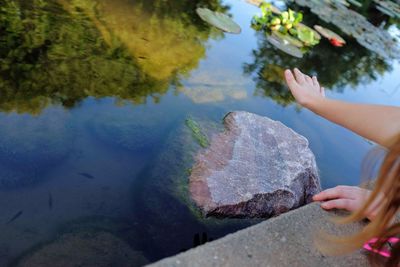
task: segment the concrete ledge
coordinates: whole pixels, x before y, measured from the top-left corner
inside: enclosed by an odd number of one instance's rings
[[[169,258],[164,259],[149,266],[155,267],[170,266],[192,266],[196,267],[219,266],[241,267],[246,266],[314,266],[319,267],[338,266],[342,267],[349,266],[367,266],[369,265],[365,256],[361,250],[351,255],[336,257],[329,257],[321,255],[314,246],[313,241],[316,233],[322,230],[326,232],[341,235],[345,235],[360,230],[363,224],[359,223],[342,226],[337,226],[329,220],[332,214],[322,210],[317,203],[313,203],[275,218],[270,219],[256,225],[237,232],[220,239]]]

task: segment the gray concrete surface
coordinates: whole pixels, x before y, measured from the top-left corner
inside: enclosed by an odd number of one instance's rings
[[[362,223],[351,224],[342,226],[336,225],[329,220],[333,214],[322,210],[316,202],[298,209],[268,220],[256,225],[226,236],[220,239],[169,258],[164,259],[149,266],[153,267],[176,266],[191,266],[196,267],[219,266],[239,267],[264,266],[296,266],[319,267],[338,266],[342,267],[351,266],[369,266],[365,254],[361,251],[345,256],[324,256],[315,248],[314,243],[315,237],[321,230],[325,232],[341,235],[349,234],[358,230],[362,227]]]

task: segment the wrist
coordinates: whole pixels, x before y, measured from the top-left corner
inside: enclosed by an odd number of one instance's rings
[[[322,97],[309,97],[302,103],[302,107],[303,106],[308,109],[314,112],[316,111],[321,104],[321,102],[325,99]]]

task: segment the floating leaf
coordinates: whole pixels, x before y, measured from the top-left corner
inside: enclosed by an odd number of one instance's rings
[[[315,45],[319,43],[319,40],[316,39],[314,35],[314,31],[311,31],[304,27],[298,30],[298,37],[305,45],[310,46]]]
[[[297,23],[296,29],[299,30],[303,28],[305,28],[310,31],[314,32],[314,35],[315,39],[319,40],[321,39],[321,35],[318,32],[311,28],[301,23],[299,23],[298,25]]]
[[[319,25],[315,25],[314,28],[317,31],[323,36],[328,39],[331,40],[335,40],[335,42],[343,44],[347,43],[346,42],[343,38],[334,32]]]
[[[274,46],[284,52],[290,55],[298,58],[302,58],[303,56],[303,54],[299,48],[293,45],[292,45],[286,40],[280,38],[275,34],[271,34],[273,35],[267,35],[267,40]]]
[[[241,30],[240,26],[233,21],[230,17],[222,13],[212,11],[206,8],[197,8],[196,11],[200,18],[215,27],[225,32],[233,33],[238,34],[242,31]]]
[[[349,3],[357,7],[362,7],[362,4],[359,2],[355,0],[347,0]]]
[[[400,2],[396,3],[393,1],[378,0],[374,0],[375,3],[377,4],[376,9],[385,14],[391,17],[396,18],[400,18]]]
[[[254,5],[258,7],[263,3],[263,0],[246,0],[247,3]]]
[[[273,35],[274,35],[280,39],[287,41],[288,43],[292,45],[300,48],[304,46],[302,42],[299,40],[293,37],[292,37],[288,34],[284,34],[280,32],[274,32]]]

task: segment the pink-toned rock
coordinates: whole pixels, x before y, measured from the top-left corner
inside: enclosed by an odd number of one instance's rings
[[[311,202],[312,196],[320,191],[320,183],[314,155],[309,148],[307,139],[292,130],[281,123],[268,118],[246,112],[231,112],[224,118],[225,131],[214,138],[211,143],[210,147],[200,152],[196,157],[196,163],[191,172],[189,189],[192,197],[195,202],[204,212],[206,216],[231,217],[269,217],[277,215]]]

